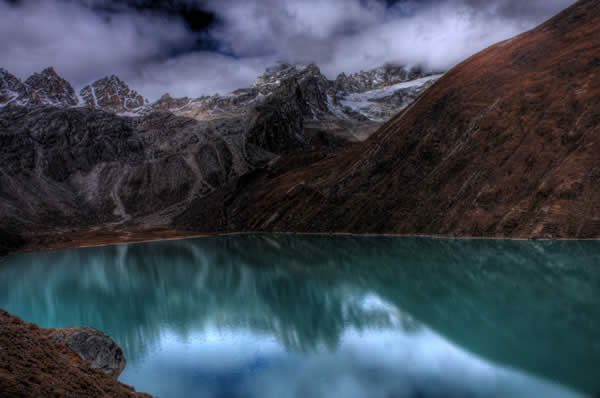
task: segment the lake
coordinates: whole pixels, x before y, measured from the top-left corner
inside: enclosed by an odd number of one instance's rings
[[[91,326],[109,334],[123,349],[129,363],[119,380],[162,398],[181,397],[300,397],[388,398],[471,397],[588,397],[600,393],[600,242],[534,242],[314,235],[254,234],[24,254],[0,259],[0,308],[43,327]]]

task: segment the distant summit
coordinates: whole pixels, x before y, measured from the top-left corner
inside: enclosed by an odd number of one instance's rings
[[[74,90],[70,83],[59,76],[52,67],[44,69],[41,73],[36,73],[28,78],[24,83],[4,69],[0,68],[0,106],[12,103],[22,106],[42,105],[63,106],[76,106],[79,102]]]
[[[6,70],[0,67],[0,106],[5,106],[9,104],[28,107],[42,105],[60,107],[70,107],[85,106],[89,108],[101,109],[116,114],[122,114],[129,113],[133,115],[146,113],[152,109],[146,105],[147,100],[130,88],[116,76],[105,77],[83,88],[78,96],[70,83],[57,74],[53,67],[45,68],[41,73],[35,73],[23,82]]]
[[[81,90],[80,94],[86,106],[90,108],[98,108],[120,114],[128,112],[139,112],[148,101],[135,91],[130,89],[127,84],[114,75],[99,80],[90,85],[86,86]]]
[[[251,87],[241,88],[225,95],[202,96],[197,98],[174,98],[166,94],[152,104],[138,92],[132,89],[116,75],[110,75],[84,87],[77,96],[70,83],[61,77],[50,67],[29,77],[24,83],[4,69],[0,69],[0,106],[11,104],[21,106],[34,106],[43,105],[59,107],[73,107],[84,106],[91,109],[99,109],[115,114],[129,116],[143,116],[155,111],[168,111],[177,115],[203,120],[208,120],[247,113],[252,107],[259,105],[276,92],[281,93],[300,85],[308,107],[303,112],[307,118],[314,120],[386,121],[410,103],[440,76],[417,68],[408,69],[404,66],[390,65],[349,75],[341,74],[333,81],[327,80],[316,64],[297,64],[281,63],[266,69]]]
[[[70,83],[58,75],[52,67],[44,69],[41,73],[35,73],[26,80],[24,84],[28,93],[29,103],[37,105],[40,104],[62,106],[75,106],[79,103],[74,90]]]

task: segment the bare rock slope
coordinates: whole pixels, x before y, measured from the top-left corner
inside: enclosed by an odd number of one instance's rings
[[[446,74],[404,111],[385,124],[367,141],[336,155],[299,168],[277,168],[247,176],[192,205],[176,222],[179,226],[197,230],[207,223],[220,230],[238,230],[426,234],[460,236],[529,238],[600,238],[600,111],[600,0],[582,0],[534,30],[488,48],[465,61]]]

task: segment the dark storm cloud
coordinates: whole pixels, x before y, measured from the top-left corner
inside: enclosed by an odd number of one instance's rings
[[[277,61],[314,62],[332,79],[339,72],[352,72],[394,62],[410,65],[419,64],[432,69],[447,69],[486,46],[510,37],[534,26],[571,4],[573,0],[260,0],[0,0],[0,65],[23,77],[50,64],[78,86],[108,74],[118,74],[147,96],[155,98],[163,92],[190,96],[229,91],[249,84],[269,65]]]

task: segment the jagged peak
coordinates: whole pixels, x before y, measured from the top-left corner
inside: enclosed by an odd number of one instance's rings
[[[90,108],[99,108],[118,113],[125,113],[133,111],[143,107],[148,101],[136,91],[131,89],[127,84],[116,75],[112,74],[104,77],[81,89],[80,94],[86,106]]]
[[[67,85],[71,88],[71,84],[65,79],[57,73],[53,66],[49,66],[44,69],[38,73],[34,73],[26,79],[26,84],[29,80],[29,82],[34,82],[35,84],[39,84],[40,80],[38,79],[43,78],[47,80],[55,80]]]
[[[9,74],[7,75],[12,75],[8,70],[2,67],[0,67],[0,75],[4,75]]]
[[[50,66],[44,69],[39,73],[35,73],[27,78],[24,84],[26,90],[21,95],[18,101],[20,104],[65,106],[73,106],[78,105],[79,101],[71,84],[57,73],[54,68]]]
[[[57,76],[60,77],[55,70],[53,66],[50,66],[42,70],[41,75]]]

